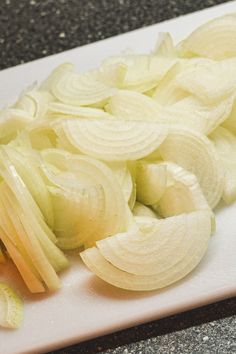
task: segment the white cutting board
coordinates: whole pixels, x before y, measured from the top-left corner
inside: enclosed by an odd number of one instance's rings
[[[0,354],[33,353],[38,353],[65,346],[97,336],[138,324],[236,295],[236,205],[217,211],[217,232],[211,239],[209,250],[201,263],[196,270],[183,280],[172,286],[161,291],[138,294],[113,288],[91,274],[81,263],[78,256],[72,262],[73,266],[62,277],[63,286],[59,292],[50,296],[29,296],[22,285],[21,279],[17,276],[13,267],[6,267],[0,268],[0,279],[9,278],[10,273],[10,283],[18,288],[25,301],[25,319],[22,328],[16,331],[0,330]],[[85,71],[98,65],[102,59],[110,55],[115,55],[127,48],[131,48],[139,52],[149,51],[154,46],[158,32],[169,31],[177,41],[181,39],[196,27],[210,19],[236,10],[236,1],[228,3],[135,31],[62,53],[9,69],[0,72],[0,91],[1,105],[12,103],[19,93],[33,82],[45,78],[55,66],[63,62],[68,61],[75,63],[80,71]]]

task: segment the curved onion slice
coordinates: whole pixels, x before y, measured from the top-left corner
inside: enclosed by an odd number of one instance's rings
[[[173,162],[196,175],[204,195],[211,208],[215,207],[221,198],[223,191],[224,179],[218,155],[217,154],[212,143],[204,136],[196,132],[186,129],[174,127],[170,132],[168,136],[160,147],[159,150],[161,156],[164,160]]]
[[[34,89],[35,90],[28,91],[26,94],[19,98],[19,99],[15,105],[16,108],[19,108],[27,112],[35,118],[41,119],[44,118],[47,111],[49,102],[53,100],[53,96],[48,92],[46,91],[42,91]]]
[[[97,242],[97,247],[91,248],[81,253],[82,259],[89,269],[91,270],[98,276],[107,282],[118,287],[131,290],[151,290],[161,288],[171,284],[181,279],[197,266],[206,251],[211,231],[211,218],[208,212],[199,211],[188,214],[185,214],[162,220],[158,220],[153,225],[153,229],[147,234],[137,233],[119,234],[107,239]]]
[[[209,58],[217,60],[221,60],[230,57],[236,56],[236,17],[235,12],[231,14],[227,15],[214,19],[198,28],[190,34],[190,36],[182,42],[181,49],[182,55],[191,54]]]
[[[8,143],[17,136],[17,133],[21,131],[28,124],[33,120],[33,117],[26,112],[20,109],[14,108],[9,108],[2,111],[1,110],[0,117],[0,143],[2,144],[6,144]]]
[[[229,204],[236,200],[236,136],[226,129],[222,127],[218,127],[217,129],[213,131],[209,137],[213,142],[221,160],[225,173],[224,188],[222,197],[225,202]]]
[[[233,97],[227,98],[214,105],[207,105],[203,104],[200,100],[193,96],[189,96],[181,100],[170,106],[163,107],[163,116],[170,125],[178,125],[184,127],[189,128],[200,133],[208,134],[212,131],[226,119],[230,113],[232,108],[233,102]]]
[[[40,170],[36,167],[32,161],[23,154],[15,149],[7,147],[8,156],[10,160],[15,167],[17,172],[29,190],[29,191],[39,207],[47,223],[51,227],[53,227],[53,215],[52,206],[49,193],[45,184],[40,174]]]
[[[4,188],[5,197],[4,201],[8,214],[25,249],[38,272],[49,289],[53,290],[58,289],[60,283],[56,272],[68,266],[68,262],[64,255],[56,246],[52,241],[55,236],[44,221],[41,213],[25,185],[17,173],[16,170],[9,160],[7,152],[4,148],[1,148],[1,165],[0,172],[7,184]]]
[[[54,200],[60,201],[61,209],[57,212],[63,213],[55,216],[58,220],[62,217],[66,203],[63,200],[67,202],[71,209],[76,205],[77,211],[80,207],[80,212],[71,219],[72,224],[76,223],[78,235],[72,232],[74,229],[69,230],[64,227],[60,235],[60,244],[62,244],[62,236],[66,243],[66,238],[74,237],[77,241],[77,247],[88,241],[92,243],[101,238],[126,230],[127,224],[127,206],[119,183],[112,171],[103,163],[87,156],[83,156],[73,155],[67,152],[60,150],[43,150],[42,157],[46,162],[55,166],[59,171],[64,172],[65,177],[63,178],[63,173],[54,176],[52,171],[45,170],[46,166],[44,166],[44,170],[53,185],[65,190],[65,192],[54,191]],[[68,170],[76,179],[74,182],[70,179],[68,182],[68,175],[65,174]],[[62,225],[63,221],[67,225],[69,221],[63,219],[59,221]],[[54,204],[55,210],[60,207]],[[81,194],[83,188],[85,192]]]
[[[23,318],[23,304],[21,299],[15,291],[6,284],[1,282],[0,283],[0,310],[1,308],[0,315],[0,326],[8,328],[19,328],[22,322]]]
[[[149,122],[145,122],[113,120],[87,120],[71,120],[61,121],[54,124],[55,131],[58,135],[58,139],[63,141],[63,137],[61,134],[61,129],[62,129],[67,139],[78,152],[82,152],[88,155],[107,161],[114,161],[135,160],[146,156],[156,150],[166,137],[168,132],[168,127],[163,124],[157,124]]]
[[[162,164],[153,163],[149,163],[144,161],[140,161],[137,165],[136,177],[137,195],[137,200],[142,203],[147,205],[151,205],[155,204],[160,200],[162,196],[165,191],[167,182],[167,170],[166,165]]]
[[[54,78],[51,89],[56,98],[60,101],[64,103],[69,104],[80,106],[94,105],[95,104],[99,106],[104,104],[110,96],[114,93],[114,89],[100,81],[97,80],[89,74],[90,73],[81,75],[73,71],[66,71],[61,74],[59,78]]]
[[[151,208],[144,205],[138,202],[136,202],[132,210],[133,215],[136,217],[144,217],[153,218],[157,218],[157,215]]]
[[[164,121],[162,114],[161,108],[155,101],[148,97],[140,93],[125,90],[121,90],[114,94],[111,98],[105,108],[110,113],[116,117],[121,119],[128,120],[134,120],[138,121],[139,120],[143,121],[160,122],[160,123]]]
[[[166,169],[166,173],[168,176],[168,184],[161,198],[155,207],[158,211],[163,217],[167,217],[200,210],[207,210],[210,212],[209,206],[202,192],[197,179],[195,175],[185,170],[181,167],[173,163],[168,162],[164,162],[159,164],[159,166],[164,166]]]
[[[231,58],[218,62],[210,62],[212,61],[201,62],[197,65],[188,69],[183,71],[177,75],[176,80],[180,88],[197,96],[201,100],[207,104],[212,104],[228,97],[235,92],[236,88],[236,58]]]
[[[158,37],[153,53],[155,55],[166,57],[175,57],[177,53],[176,52],[173,42],[173,40],[169,32],[160,32],[158,35]]]
[[[65,116],[79,118],[94,118],[98,119],[103,118],[109,118],[112,116],[107,113],[102,110],[103,109],[99,109],[88,107],[84,107],[74,106],[57,102],[50,102],[48,106],[48,110],[50,114],[50,118],[51,117],[55,116],[57,118],[61,116]]]
[[[175,103],[189,95],[189,93],[180,88],[177,82],[176,81],[176,76],[183,70],[182,65],[178,61],[175,65],[174,64],[161,81],[157,86],[152,96],[152,97],[158,104],[165,105],[170,105]]]
[[[127,164],[126,162],[111,162],[106,164],[109,166],[109,167],[113,172],[118,180],[124,194],[125,199],[127,202],[131,201],[134,187],[132,177]],[[135,200],[136,198],[136,193],[135,195]]]
[[[153,55],[126,55],[118,57],[112,57],[104,62],[106,65],[117,64],[125,66],[123,74],[123,79],[120,86],[126,89],[142,92],[148,91],[157,85],[157,84],[163,77],[169,69],[174,63],[176,59],[169,57],[164,57]]]

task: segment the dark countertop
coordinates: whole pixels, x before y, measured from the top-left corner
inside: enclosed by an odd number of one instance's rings
[[[225,2],[220,0],[94,0],[90,1],[84,0],[0,0],[0,69],[15,65],[108,37],[152,24],[187,13]],[[91,354],[100,353],[127,354],[131,353],[140,354],[186,354],[236,354],[236,298],[234,298],[181,314],[126,330],[53,352],[50,354]]]

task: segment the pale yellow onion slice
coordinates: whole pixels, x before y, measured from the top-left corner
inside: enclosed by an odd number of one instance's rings
[[[172,37],[171,37],[170,33],[166,32],[160,32],[157,39],[154,50],[151,52],[155,55],[166,57],[175,57],[177,54],[176,50],[174,46]]]
[[[55,78],[53,81],[51,91],[60,102],[79,106],[98,105],[103,105],[114,93],[114,89],[107,85],[102,82],[98,81],[88,74],[90,73],[81,75],[71,71],[72,72],[66,72],[60,76],[57,80]]]
[[[196,175],[204,195],[210,207],[214,208],[217,204],[222,196],[224,183],[224,177],[221,164],[213,145],[207,137],[196,132],[184,128],[172,127],[172,128],[168,136],[160,147],[159,150],[161,156],[164,160],[173,162]]]
[[[9,159],[15,167],[17,172],[29,190],[29,191],[36,202],[42,213],[47,223],[50,227],[53,227],[53,215],[52,206],[49,193],[41,175],[40,176],[40,171],[29,156],[26,156],[21,152],[14,148],[7,147],[7,151]]]
[[[68,266],[68,262],[64,255],[54,244],[51,237],[52,231],[47,226],[39,212],[36,204],[8,158],[7,151],[2,148],[1,151],[1,175],[9,186],[9,188],[6,186],[4,190],[5,196],[4,202],[7,203],[7,211],[16,230],[23,242],[29,256],[33,256],[35,266],[50,290],[55,290],[61,285],[55,271],[58,271]]]
[[[53,100],[53,96],[47,91],[44,91],[35,89],[30,91],[29,91],[19,98],[15,105],[16,108],[19,108],[27,112],[33,116],[35,118],[41,119],[44,118],[47,112],[48,108],[48,104]]]
[[[71,120],[61,121],[54,124],[54,128],[58,136],[59,142],[64,139],[63,134],[61,137],[60,131],[62,130],[70,144],[78,151],[102,160],[109,161],[116,161],[135,160],[146,156],[150,154],[159,147],[166,137],[168,133],[168,127],[163,124],[157,124],[149,122],[145,122],[113,120],[87,120]]]
[[[40,276],[40,280],[43,281],[50,290],[57,290],[60,286],[60,282],[58,277],[52,265],[45,254],[41,244],[38,238],[39,236],[34,228],[31,223],[31,219],[27,219],[22,208],[19,204],[12,192],[7,188],[6,190],[8,194],[6,195],[5,204],[9,216],[12,224],[13,224],[20,241],[28,256],[31,260],[34,265],[37,272]],[[22,274],[23,279],[25,274]],[[42,291],[40,288],[40,292]]]
[[[0,223],[1,239],[10,257],[17,268],[25,283],[29,290],[33,293],[37,293],[44,292],[45,288],[43,284],[39,274],[36,269],[32,261],[31,256],[28,255],[21,238],[13,224],[9,215],[10,207],[8,210],[8,203],[6,203],[6,196],[4,196],[5,182],[2,182],[0,185],[1,192],[0,196],[0,200],[1,214]]]
[[[162,164],[153,163],[149,163],[144,161],[140,161],[137,165],[136,179],[137,193],[137,200],[142,203],[147,205],[151,205],[155,204],[160,200],[162,196],[165,191],[167,183],[167,170],[166,165]]]
[[[126,74],[127,66],[125,63],[121,62],[117,62],[114,58],[115,57],[110,57],[112,58],[105,59],[100,66],[96,69],[89,71],[89,75],[95,79],[111,87],[119,88],[122,87],[124,80]]]
[[[212,61],[201,63],[192,68],[191,67],[177,75],[176,80],[180,88],[197,96],[201,100],[207,104],[211,104],[217,102],[224,99],[228,97],[235,92],[236,88],[236,58],[231,58],[218,62],[214,62]]]
[[[93,194],[90,193],[90,200],[87,208],[85,212],[81,209],[83,216],[87,220],[83,221],[86,226],[87,222],[87,230],[84,230],[83,239],[88,238],[89,229],[88,225],[91,229],[90,221],[89,206],[91,205],[91,209],[96,216],[96,220],[97,226],[90,238],[91,243],[103,237],[109,236],[115,233],[126,230],[127,224],[127,204],[118,181],[110,169],[103,163],[87,156],[80,156],[71,154],[61,150],[44,150],[42,154],[44,160],[48,163],[52,164],[64,173],[67,171],[75,176],[77,184],[79,183],[84,189],[96,186],[100,186],[98,191],[95,187]],[[71,186],[66,185],[68,178],[66,174],[63,181],[63,174],[57,176],[62,179],[61,180],[52,175],[52,170],[50,175],[44,168],[44,170],[54,186],[56,182],[58,186],[69,191],[70,187],[76,192],[74,183],[69,181]],[[66,238],[69,232],[65,228],[63,237]],[[78,232],[80,232],[79,223],[79,217],[78,220]],[[93,199],[95,204],[92,207]]]
[[[203,104],[200,100],[193,96],[188,96],[169,106],[163,107],[163,116],[170,125],[179,125],[183,127],[189,128],[200,133],[208,134],[212,131],[219,125],[226,120],[231,111],[233,103],[233,97],[229,97],[213,105],[207,105]]]
[[[209,206],[204,196],[197,180],[196,176],[177,165],[173,163],[169,162],[164,162],[159,164],[160,168],[162,166],[166,168],[166,173],[168,176],[168,182],[165,190],[162,196],[159,201],[154,207],[163,217],[167,217],[200,210],[206,210],[210,212]]]
[[[217,60],[221,60],[230,57],[236,56],[236,17],[235,12],[212,20],[210,22],[206,23],[199,27],[190,34],[183,42],[181,46],[181,55],[188,55],[188,53]]]
[[[84,107],[76,106],[65,104],[58,102],[50,102],[48,106],[48,113],[50,117],[56,117],[65,116],[79,118],[94,118],[98,119],[103,118],[110,118],[111,116],[107,113],[100,109],[88,107]]]
[[[166,106],[167,105],[171,105],[188,96],[190,94],[189,93],[183,90],[178,84],[176,80],[176,76],[183,70],[182,66],[184,65],[179,62],[175,63],[171,68],[157,86],[154,91],[152,95],[152,97],[158,104]]]
[[[213,142],[221,160],[223,168],[225,172],[224,188],[222,198],[228,205],[236,200],[236,136],[226,129],[222,127],[218,127],[217,129],[213,131],[209,137]]]
[[[185,215],[186,214],[162,220],[157,220],[157,230],[153,226],[153,231],[148,234],[137,233],[135,234],[120,234],[98,242],[98,248],[94,247],[81,253],[81,257],[89,269],[102,279],[111,284],[124,289],[141,291],[158,289],[174,283],[184,277],[196,267],[206,252],[211,230],[211,221],[209,213],[200,211]]]
[[[132,196],[134,185],[134,183],[130,172],[128,168],[128,166],[126,162],[107,162],[108,167],[110,168],[115,175],[117,179],[118,180],[124,194],[125,199],[128,203],[132,198]]]
[[[145,217],[154,218],[158,218],[158,216],[155,211],[153,211],[150,207],[146,206],[143,204],[136,201],[136,202],[132,210],[133,215],[136,217]]]
[[[110,113],[116,117],[121,119],[128,120],[136,120],[156,122],[163,122],[164,119],[162,113],[161,108],[155,101],[148,97],[140,93],[124,90],[119,90],[116,94],[112,96],[105,108]]]
[[[50,194],[53,202],[55,223],[53,228],[58,240],[58,246],[62,249],[74,249],[84,245],[87,242],[91,242],[91,240],[98,239],[103,236],[103,228],[105,209],[106,205],[105,204],[106,200],[101,186],[92,186],[84,188],[81,186],[80,190],[65,190],[55,187],[49,187]]]
[[[174,63],[176,59],[169,57],[164,57],[153,55],[139,55],[127,55],[118,57],[114,57],[108,58],[105,62],[106,65],[110,64],[123,64],[126,68],[124,72],[123,82],[121,87],[127,89],[135,91],[144,92],[149,90],[156,86],[158,82],[162,79],[165,74]]]
[[[2,144],[6,144],[8,143],[17,136],[18,132],[19,132],[28,124],[33,120],[33,116],[29,115],[30,114],[20,109],[14,108],[9,108],[2,111],[1,110],[0,117],[0,143]]]
[[[2,282],[0,282],[0,309],[1,307],[0,316],[0,326],[8,328],[18,328],[20,327],[23,320],[23,303],[21,299],[17,293],[10,287],[6,284]]]
[[[75,70],[75,65],[71,63],[67,62],[56,67],[45,80],[41,83],[40,88],[40,90],[42,90],[50,92],[52,95],[52,88],[54,81],[56,81],[61,80],[59,79],[65,75],[63,74],[74,72]]]

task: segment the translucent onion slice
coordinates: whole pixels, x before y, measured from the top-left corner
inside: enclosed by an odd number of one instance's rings
[[[2,147],[1,152],[1,175],[9,186],[9,188],[6,186],[4,190],[5,196],[4,202],[7,203],[7,209],[10,218],[26,249],[29,256],[33,258],[34,265],[49,289],[54,290],[60,286],[59,280],[55,272],[63,269],[68,266],[68,262],[64,255],[54,244],[51,239],[52,231],[47,226],[40,214],[40,212],[22,180],[21,180],[14,167],[10,162],[7,155],[7,153]]]
[[[51,93],[52,95],[52,89],[54,82],[55,80],[56,82],[60,80],[60,78],[64,76],[64,74],[74,72],[75,70],[75,65],[71,63],[66,62],[56,67],[45,80],[41,83],[40,88],[40,90],[47,91]]]
[[[199,27],[191,33],[189,37],[182,42],[181,49],[182,55],[188,55],[188,53],[217,60],[221,60],[230,57],[236,56],[236,17],[235,12],[215,19]]]
[[[218,127],[217,129],[213,131],[211,135],[209,136],[212,141],[213,142],[221,160],[225,174],[224,187],[222,198],[228,205],[236,200],[236,136],[226,129],[222,127]]]
[[[157,214],[151,208],[144,205],[142,203],[136,202],[132,210],[133,215],[136,217],[142,217],[157,218]]]
[[[167,170],[166,165],[162,164],[153,163],[149,163],[144,161],[140,161],[137,165],[136,179],[137,193],[137,200],[142,203],[147,205],[151,205],[155,204],[160,200],[162,196],[165,191],[167,182]]]
[[[126,162],[107,162],[108,167],[110,168],[115,175],[117,179],[118,180],[124,194],[125,199],[128,203],[130,200],[132,205],[132,195],[134,187],[134,183],[130,172],[128,166]]]
[[[33,120],[33,117],[26,112],[20,109],[14,108],[9,108],[2,111],[1,110],[0,117],[0,143],[2,144],[6,144],[8,143],[17,136],[18,132],[19,132],[29,123]]]
[[[48,106],[48,110],[50,114],[50,117],[56,116],[54,117],[66,116],[78,118],[94,118],[98,119],[103,118],[110,118],[111,116],[107,113],[105,112],[101,109],[92,108],[88,107],[82,107],[65,104],[58,102],[51,102]]]
[[[106,110],[113,115],[118,118],[126,120],[136,120],[156,122],[163,122],[164,119],[162,113],[161,108],[155,101],[148,97],[140,93],[124,90],[120,91],[113,95],[106,106]]]
[[[26,127],[26,129],[17,137],[16,141],[16,145],[24,147],[26,147],[37,150],[41,150],[55,147],[57,144],[57,137],[52,126],[52,122],[46,120],[40,121],[42,120],[37,120]]]
[[[21,326],[23,319],[23,303],[21,299],[17,293],[10,287],[7,284],[0,282],[0,309],[1,307],[0,316],[0,326],[15,329],[13,328],[18,328]]]
[[[164,57],[153,55],[125,55],[118,57],[113,57],[105,61],[106,64],[123,64],[126,68],[124,72],[124,76],[122,84],[122,87],[126,89],[142,92],[148,91],[149,90],[156,86],[158,82],[162,79],[165,74],[174,63],[176,59],[169,57]]]
[[[40,174],[40,170],[36,167],[31,159],[26,157],[22,153],[15,149],[7,147],[8,156],[13,165],[15,166],[16,170],[29,190],[29,191],[39,207],[47,223],[51,227],[53,227],[53,216],[52,205],[49,193],[45,184]]]
[[[62,129],[67,139],[77,151],[107,161],[116,161],[135,160],[146,156],[156,150],[166,137],[168,132],[168,127],[163,124],[157,124],[149,122],[145,122],[113,120],[93,120],[95,121],[85,120],[69,120],[57,122],[54,126],[55,130],[58,135],[59,142],[64,139],[60,131]]]
[[[176,52],[173,42],[173,40],[169,32],[160,32],[158,35],[158,37],[153,53],[155,55],[166,57],[175,57],[177,53]]]
[[[80,208],[80,215],[82,212],[81,221],[87,228],[80,228],[79,221],[79,216],[75,216],[75,220],[71,220],[72,224],[76,222],[78,226],[78,232],[80,232],[80,239],[87,239],[90,237],[91,244],[101,238],[126,230],[128,221],[127,211],[128,207],[123,194],[119,183],[113,172],[103,163],[87,156],[82,156],[74,155],[64,151],[56,149],[52,150],[45,150],[42,154],[44,161],[53,165],[62,173],[57,176],[53,176],[51,170],[51,176],[46,172],[48,177],[55,186],[55,184],[70,193],[70,188],[75,192],[81,193],[81,187],[86,190],[88,188],[87,194],[84,192],[84,199],[79,195],[70,201],[71,205],[77,203],[77,205],[84,203],[86,205]],[[68,176],[65,172],[69,172],[75,176],[76,182],[79,187],[75,188],[75,181],[69,180],[70,186],[68,186]],[[71,232],[65,229],[63,236],[65,239]],[[91,223],[94,213],[96,217],[96,222]],[[64,181],[62,171],[65,174]],[[90,199],[86,200],[86,194]],[[66,198],[71,198],[68,196],[65,194]],[[58,176],[60,179],[54,179]],[[89,190],[93,193],[88,193]],[[91,231],[89,230],[94,227]]]
[[[151,232],[145,235],[141,233],[119,234],[107,239],[98,242],[96,247],[87,250],[81,253],[81,257],[89,269],[102,279],[111,284],[124,289],[144,291],[142,290],[152,290],[164,287],[173,283],[184,277],[192,270],[196,267],[206,252],[211,230],[211,219],[208,212],[199,211],[193,213],[177,216],[163,220],[157,220],[156,225]]]
[[[92,75],[86,74],[80,75],[73,71],[66,71],[57,78],[54,78],[51,89],[56,98],[61,102],[78,106],[97,105],[101,106],[106,102],[108,98],[114,94],[114,89],[100,81],[96,80]]]
[[[176,77],[182,70],[182,66],[179,61],[175,64],[171,68],[160,82],[155,89],[153,94],[152,97],[158,104],[165,105],[171,105],[188,96],[190,94],[181,88],[180,87],[176,81]]]
[[[48,109],[48,106],[49,102],[53,100],[53,96],[47,91],[43,91],[35,89],[30,91],[29,91],[19,98],[19,99],[15,105],[16,108],[19,108],[27,112],[35,118],[42,119],[44,118]]]
[[[4,200],[7,211],[12,224],[13,224],[20,241],[28,256],[31,260],[37,272],[40,276],[40,278],[46,285],[50,290],[57,290],[60,286],[60,282],[58,277],[52,265],[45,254],[39,239],[38,238],[39,236],[34,228],[30,219],[26,220],[25,215],[21,206],[20,206],[12,192],[7,188],[6,191],[7,193]],[[45,250],[52,251],[46,246]],[[25,276],[23,273],[22,275],[23,279]]]
[[[210,212],[209,206],[204,196],[197,180],[196,176],[177,165],[173,163],[167,162],[159,163],[159,167],[164,166],[166,170],[166,175],[168,175],[168,182],[165,190],[161,198],[157,204],[154,208],[156,210],[164,217],[167,217],[200,210],[206,210]]]
[[[102,231],[104,218],[105,200],[103,191],[101,186],[87,187],[85,188],[80,187],[80,190],[65,190],[55,187],[48,187],[52,198],[55,218],[54,231],[58,239],[58,246],[62,249],[74,249],[84,245],[87,241],[91,243],[91,239],[99,239],[99,237],[103,236]]]
[[[231,58],[218,62],[201,62],[197,65],[186,70],[177,75],[176,80],[180,88],[191,93],[195,95],[203,102],[207,104],[211,104],[219,101],[228,97],[235,92],[236,88],[236,58]]]
[[[224,122],[229,115],[231,111],[233,103],[233,97],[227,98],[213,105],[207,105],[203,104],[200,100],[193,96],[188,96],[171,105],[163,107],[163,116],[170,125],[179,125],[207,135],[223,122]]]
[[[44,292],[45,288],[42,282],[41,278],[25,248],[11,220],[9,215],[8,204],[6,201],[6,197],[1,193],[0,198],[1,214],[0,223],[1,239],[8,253],[18,270],[30,292],[37,293]],[[5,182],[2,182],[0,186],[2,193],[2,189],[4,191],[5,187],[3,188]]]
[[[210,207],[214,208],[217,204],[222,196],[224,183],[224,177],[219,158],[210,140],[196,132],[187,129],[172,127],[172,129],[162,145],[160,146],[159,151],[161,156],[164,160],[173,162],[196,175],[204,195]]]

